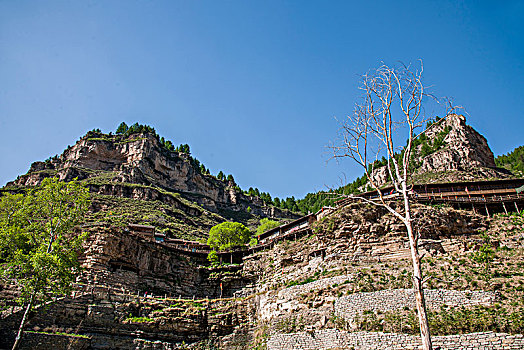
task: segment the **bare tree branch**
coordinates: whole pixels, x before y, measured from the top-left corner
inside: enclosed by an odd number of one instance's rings
[[[385,208],[406,226],[410,247],[413,269],[413,283],[423,346],[425,350],[432,349],[426,312],[420,256],[418,250],[418,243],[421,228],[412,226],[415,219],[412,213],[410,196],[413,186],[411,182],[413,169],[410,164],[414,142],[423,132],[426,125],[429,129],[437,126],[441,122],[426,123],[430,120],[425,114],[424,105],[426,101],[438,102],[423,82],[423,65],[421,60],[418,69],[414,66],[402,64],[393,68],[383,63],[379,68],[370,71],[362,76],[360,88],[362,92],[362,100],[356,104],[352,115],[348,116],[341,125],[339,132],[341,142],[329,146],[333,152],[332,159],[349,158],[363,167],[368,184],[376,194],[376,199],[354,194],[351,198],[367,203]],[[385,196],[380,187],[384,185],[378,180],[376,167],[381,156],[386,159],[385,170],[391,184],[403,205],[392,206],[390,196]],[[453,113],[457,108],[448,100],[447,114]],[[403,137],[408,137],[405,144],[401,141]]]

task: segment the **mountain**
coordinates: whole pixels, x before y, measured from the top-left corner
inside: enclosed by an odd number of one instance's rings
[[[466,123],[466,116],[453,114],[441,119],[436,118],[428,123],[428,129],[414,140],[411,162],[414,183],[432,183],[479,180],[496,179],[514,177],[522,174],[518,170],[524,160],[520,148],[505,156],[500,156],[495,159],[486,138]],[[351,183],[333,190],[333,194],[329,194],[323,191],[307,194],[305,198],[297,201],[299,209],[304,213],[317,211],[324,206],[333,204],[339,194],[355,194],[371,190],[365,174]],[[386,166],[386,158],[374,162],[372,176],[379,185],[385,185],[388,181],[388,175]]]
[[[495,178],[505,178],[511,176],[511,172],[496,167],[494,155],[489,146],[486,138],[466,123],[466,117],[462,115],[452,114],[442,119],[437,119],[432,123],[428,123],[429,128],[414,141],[411,160],[411,165],[414,175],[413,179],[415,183],[425,183],[459,181],[466,181]],[[387,168],[383,166],[375,170],[372,176],[379,184],[385,184],[387,180]]]
[[[27,173],[8,183],[4,189],[12,190],[38,185],[44,178],[54,176],[65,182],[77,178],[88,185],[93,197],[93,202],[88,222],[106,222],[112,224],[126,225],[131,223],[152,225],[174,237],[191,239],[204,238],[212,225],[228,220],[238,221],[254,228],[261,217],[269,217],[277,219],[291,219],[299,216],[291,212],[268,204],[259,197],[245,194],[236,184],[232,176],[222,179],[210,175],[208,170],[196,159],[190,155],[188,145],[175,149],[170,142],[160,138],[154,129],[142,125],[136,131],[119,134],[104,134],[98,130],[90,131],[72,146],[67,148],[64,152],[45,161],[34,162]]]
[[[312,214],[280,227],[256,247],[219,253],[221,264],[211,265],[207,259],[207,251],[202,244],[179,239],[204,239],[212,225],[231,219],[245,223],[253,229],[263,216],[282,220],[296,218],[297,214],[272,206],[269,194],[258,196],[255,189],[244,192],[236,185],[232,176],[212,175],[190,152],[188,145],[176,146],[162,138],[151,128],[137,124],[114,135],[91,131],[62,153],[43,162],[34,162],[28,172],[9,184],[1,191],[18,192],[39,184],[45,177],[56,176],[65,181],[77,178],[88,186],[92,195],[92,203],[85,225],[76,229],[89,233],[81,260],[83,268],[71,294],[51,300],[47,305],[38,305],[30,317],[21,349],[269,349],[402,349],[419,347],[418,324],[414,309],[410,256],[405,227],[395,216],[383,208],[357,202]],[[413,204],[413,217],[425,275],[427,306],[435,346],[451,349],[467,348],[516,349],[524,347],[524,308],[523,238],[524,221],[520,202],[503,209],[517,212],[487,217],[474,210],[459,210],[443,205]],[[461,116],[452,116],[439,122],[416,142],[412,161],[417,181],[443,181],[450,179],[511,176],[508,170],[496,168],[495,164],[513,169],[519,161],[520,150],[495,161],[486,140],[469,126]],[[12,344],[24,310],[14,303],[21,290],[0,280],[0,349]],[[296,204],[304,212],[332,202],[325,194],[310,194]],[[361,177],[351,184],[335,191],[345,194],[364,190],[368,179]]]

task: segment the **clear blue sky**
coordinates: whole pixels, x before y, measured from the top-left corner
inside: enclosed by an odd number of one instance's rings
[[[231,1],[0,1],[0,186],[28,171],[31,162],[55,155],[94,127],[113,132],[121,121],[153,125],[160,134],[174,142],[190,144],[194,155],[216,174],[220,170],[233,174],[242,188],[255,187],[279,197],[294,196],[301,199],[307,192],[325,189],[325,185],[336,185],[343,176],[350,180],[362,173],[352,162],[325,164],[329,156],[324,146],[336,136],[337,125],[333,116],[341,118],[351,112],[359,93],[357,89],[359,76],[383,61],[387,63],[424,61],[426,82],[433,85],[437,96],[450,96],[470,114],[469,123],[486,136],[495,155],[505,153],[524,143],[524,1]]]

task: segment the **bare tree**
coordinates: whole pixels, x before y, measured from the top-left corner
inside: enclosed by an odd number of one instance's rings
[[[425,115],[424,104],[435,100],[422,81],[423,66],[421,61],[419,68],[402,65],[391,67],[384,65],[363,75],[360,88],[363,92],[363,100],[355,106],[354,113],[341,123],[340,133],[341,139],[330,146],[334,158],[350,158],[359,164],[364,168],[369,184],[377,194],[377,198],[372,200],[367,198],[355,196],[366,202],[385,208],[405,225],[409,241],[413,268],[413,286],[419,320],[423,349],[430,350],[432,346],[426,310],[421,269],[421,260],[418,249],[419,232],[414,229],[410,195],[412,188],[412,168],[410,164],[413,142],[424,130],[429,119]],[[379,188],[384,184],[377,182],[375,170],[379,157],[385,157],[387,175],[402,204],[397,206],[398,201],[391,201]]]

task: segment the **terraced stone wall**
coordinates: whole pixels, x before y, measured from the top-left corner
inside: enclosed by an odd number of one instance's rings
[[[357,348],[361,350],[377,350],[386,349],[390,350],[411,349],[417,349],[421,346],[420,337],[401,334],[374,332],[349,332],[332,329],[318,331],[287,334],[277,334],[272,336],[267,343],[267,350],[284,350],[288,349],[301,350],[311,350],[344,349]],[[504,350],[509,349],[524,349],[524,335],[511,335],[503,333],[486,332],[446,336],[432,336],[433,345],[436,349],[439,345],[441,350],[480,349]]]
[[[359,314],[366,310],[375,311],[392,311],[401,310],[405,308],[415,309],[415,298],[412,289],[397,289],[393,290],[384,290],[375,292],[361,293],[357,293],[338,298],[335,302],[334,309],[336,315],[348,319],[352,319]],[[443,305],[458,307],[469,307],[477,305],[488,305],[492,303],[496,300],[497,296],[496,292],[486,291],[464,291],[438,289],[434,290],[425,290],[426,306],[430,309],[438,309]]]

